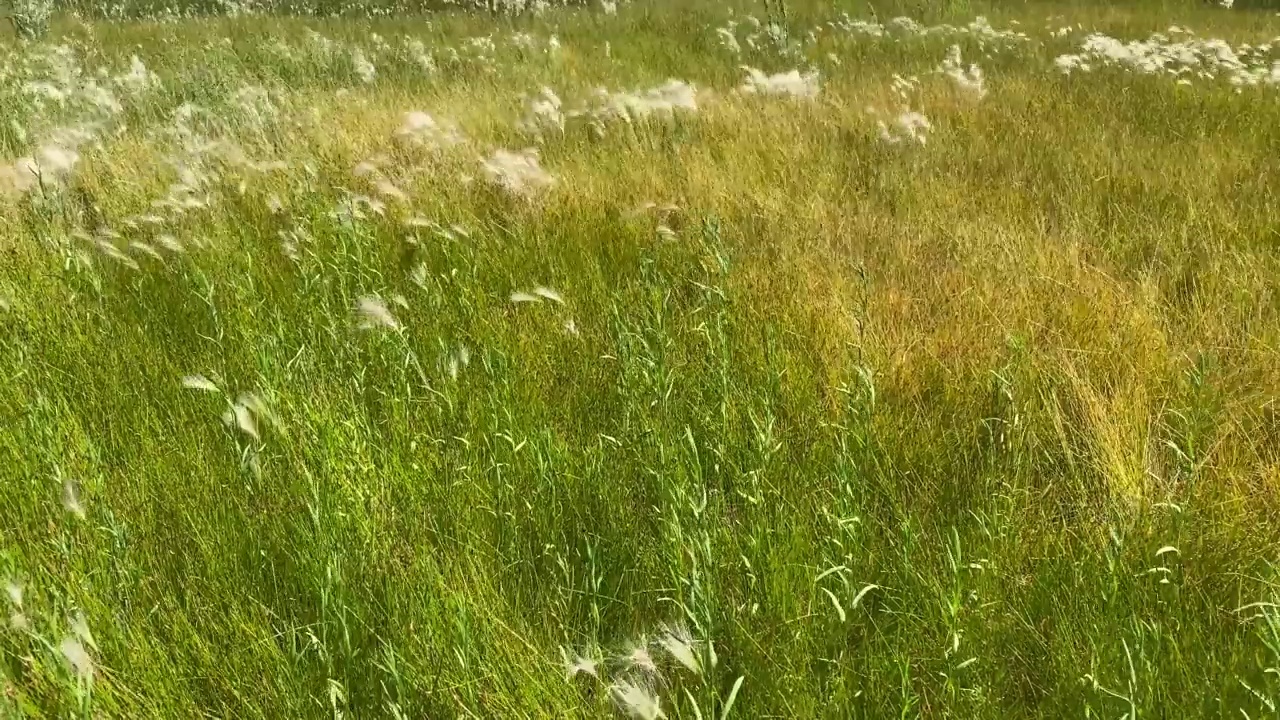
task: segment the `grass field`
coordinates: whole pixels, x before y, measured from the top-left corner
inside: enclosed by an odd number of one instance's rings
[[[343,17],[109,11],[56,14],[48,36],[0,46],[0,576],[10,621],[0,629],[0,717],[67,718],[1179,718],[1276,717],[1280,694],[1280,28],[1275,8],[1173,2],[772,4],[642,1],[498,14],[457,8],[399,16],[366,10]]]

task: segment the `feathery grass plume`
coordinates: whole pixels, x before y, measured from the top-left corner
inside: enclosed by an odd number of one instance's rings
[[[530,199],[554,185],[556,179],[540,167],[536,149],[530,148],[517,152],[499,149],[481,163],[482,172],[490,184],[513,196],[525,199]]]
[[[948,50],[947,55],[938,70],[951,80],[960,90],[969,94],[976,99],[982,99],[986,94],[984,76],[980,66],[971,63],[967,68],[963,64],[960,45],[952,44]]]
[[[93,241],[94,245],[101,254],[106,256],[119,263],[137,271],[140,267],[136,261],[117,247],[108,237],[100,237]]]
[[[636,720],[654,720],[667,717],[660,707],[660,697],[642,682],[640,684],[624,678],[613,681],[609,688],[610,695],[619,711]]]
[[[658,669],[650,651],[647,639],[642,638],[632,643],[629,647],[618,659],[624,666],[631,670],[640,672],[650,677],[657,675]]]
[[[279,428],[280,424],[279,419],[260,395],[250,392],[239,393],[237,397],[236,403],[248,409],[256,420],[265,420],[272,426]]]
[[[654,115],[671,116],[677,111],[697,111],[696,88],[689,83],[674,79],[670,79],[663,84],[644,91],[611,93],[603,88],[595,90],[595,106],[589,110],[579,111],[575,114],[588,114],[602,121],[618,119],[630,122],[642,120]]]
[[[185,247],[174,235],[164,234],[157,236],[156,241],[163,249],[176,254],[185,252]]]
[[[6,593],[12,606],[12,611],[9,620],[10,627],[15,630],[20,631],[24,631],[30,628],[30,623],[23,611],[23,587],[14,580],[10,580],[5,585]]]
[[[392,314],[383,300],[376,296],[363,296],[357,302],[355,311],[359,322],[358,326],[364,330],[370,330],[378,328],[385,328],[397,331],[401,326]]]
[[[237,429],[255,440],[260,439],[257,424],[251,410],[245,405],[239,402],[235,402],[222,415],[223,422],[229,427]]]
[[[88,682],[92,680],[94,673],[94,662],[81,641],[74,636],[65,636],[58,646],[59,651],[76,677],[82,682]]]
[[[739,88],[740,92],[747,94],[784,95],[799,98],[815,98],[819,91],[819,73],[816,69],[802,75],[798,70],[770,75],[748,66],[741,67],[747,74],[747,78]]]
[[[82,611],[77,611],[74,617],[71,618],[70,623],[72,634],[76,639],[96,650],[97,646],[92,634],[87,624],[87,620]]]
[[[408,55],[419,68],[425,73],[429,75],[435,73],[437,69],[435,59],[422,41],[414,38],[407,38],[405,46]]]
[[[182,380],[182,386],[187,389],[191,389],[217,393],[222,391],[215,383],[204,376],[199,374],[185,376]]]
[[[716,28],[715,33],[719,41],[721,47],[736,55],[741,52],[741,46],[734,32],[734,24],[730,23],[728,26]]]
[[[600,663],[598,657],[598,650],[589,647],[585,654],[570,651],[565,648],[561,648],[562,662],[567,680],[571,680],[579,674],[584,674],[599,680],[598,667]]]
[[[376,68],[360,48],[353,48],[351,52],[351,59],[353,70],[363,83],[367,84],[371,84],[375,81],[377,73]]]
[[[129,243],[129,248],[148,256],[157,261],[163,262],[164,256],[152,246],[144,242],[138,241],[133,241]]]
[[[1255,46],[1244,44],[1235,47],[1219,38],[1200,39],[1193,37],[1173,39],[1162,33],[1152,34],[1148,39],[1125,42],[1101,33],[1092,33],[1085,38],[1078,53],[1061,55],[1055,58],[1054,65],[1063,74],[1111,66],[1146,75],[1159,75],[1177,79],[1179,83],[1189,82],[1188,75],[1203,79],[1225,78],[1232,86],[1243,87],[1263,85],[1272,86],[1280,85],[1280,62],[1270,58],[1271,43]]]
[[[115,83],[123,89],[132,94],[140,94],[158,85],[160,81],[157,74],[148,70],[143,62],[137,55],[133,55],[130,60],[130,70],[114,78]]]
[[[565,115],[562,110],[562,102],[552,89],[543,86],[539,95],[530,100],[525,118],[517,124],[520,129],[531,134],[540,135],[544,131],[552,131],[563,132],[565,125]]]
[[[33,155],[17,159],[11,164],[0,166],[0,192],[11,194],[21,194],[29,192],[38,187],[55,188],[65,180],[80,161],[79,146],[90,139],[93,133],[88,128],[63,128],[51,134],[45,143],[41,144]]]
[[[409,199],[408,195],[391,181],[384,179],[379,179],[374,184],[374,189],[381,196],[390,200],[402,203],[407,203]]]
[[[546,287],[538,286],[531,292],[533,294],[559,304],[564,304],[562,296],[555,290]]]
[[[428,113],[417,111],[405,112],[401,126],[395,133],[397,138],[410,143],[433,150],[443,149],[463,143],[465,139],[455,125],[438,121]]]
[[[447,365],[447,370],[452,380],[456,380],[461,370],[467,367],[470,361],[470,351],[464,344],[455,351],[449,354]]]
[[[78,518],[82,520],[86,517],[86,512],[82,503],[79,482],[70,477],[64,477],[61,484],[62,488],[62,503],[65,510]]]
[[[260,440],[259,420],[265,420],[274,426],[279,426],[279,421],[266,403],[256,393],[241,393],[222,415],[222,420],[227,427],[236,429],[255,440]]]
[[[877,125],[880,139],[887,144],[897,144],[907,140],[924,146],[927,142],[927,134],[932,126],[928,119],[921,113],[907,110],[899,115],[889,124],[882,120],[878,121]]]
[[[663,633],[658,637],[658,642],[678,663],[698,676],[702,673],[702,666],[696,655],[696,642],[687,628],[682,624],[664,626]]]
[[[530,303],[537,303],[542,302],[542,298],[540,296],[531,294],[523,291],[516,291],[510,294],[510,301],[515,304]]]

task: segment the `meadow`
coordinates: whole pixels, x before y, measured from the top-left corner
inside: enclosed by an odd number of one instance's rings
[[[1171,0],[1136,2],[659,2],[415,7],[78,4],[54,8],[25,0],[0,50],[0,466],[0,718],[1114,718],[1276,718],[1280,691],[1280,7]]]

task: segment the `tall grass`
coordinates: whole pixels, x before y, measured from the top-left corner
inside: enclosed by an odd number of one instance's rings
[[[772,8],[702,4],[554,10],[511,18],[456,12],[416,19],[306,20],[265,16],[132,24],[61,19],[50,42],[72,48],[69,76],[47,43],[9,49],[1,90],[16,119],[0,137],[16,185],[4,195],[0,281],[0,580],[9,579],[10,625],[0,631],[0,708],[15,717],[941,717],[1271,717],[1280,698],[1277,577],[1280,355],[1279,86],[1233,87],[1224,74],[1191,82],[1110,67],[1063,75],[1053,58],[1078,51],[1089,29],[1138,40],[1175,22],[1234,44],[1266,42],[1275,29],[1267,14],[1188,4],[1177,18],[1143,7],[1026,3],[992,15],[993,26],[1026,35],[856,33],[825,5]],[[940,71],[953,45],[982,71],[984,97]],[[928,117],[924,140],[885,141],[906,109]],[[67,98],[40,101],[30,82],[56,77]]]

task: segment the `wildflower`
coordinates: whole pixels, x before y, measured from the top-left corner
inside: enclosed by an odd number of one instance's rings
[[[660,700],[652,691],[626,679],[619,679],[610,685],[610,694],[620,711],[637,720],[655,720],[666,717],[660,706]]]
[[[819,93],[819,73],[815,69],[803,75],[797,70],[768,76],[756,69],[744,66],[743,68],[748,74],[746,81],[740,86],[739,91],[748,94],[788,95],[799,98],[813,98]]]
[[[364,296],[357,301],[356,312],[359,319],[359,328],[367,330],[382,327],[398,331],[400,325],[382,300],[375,296]]]

